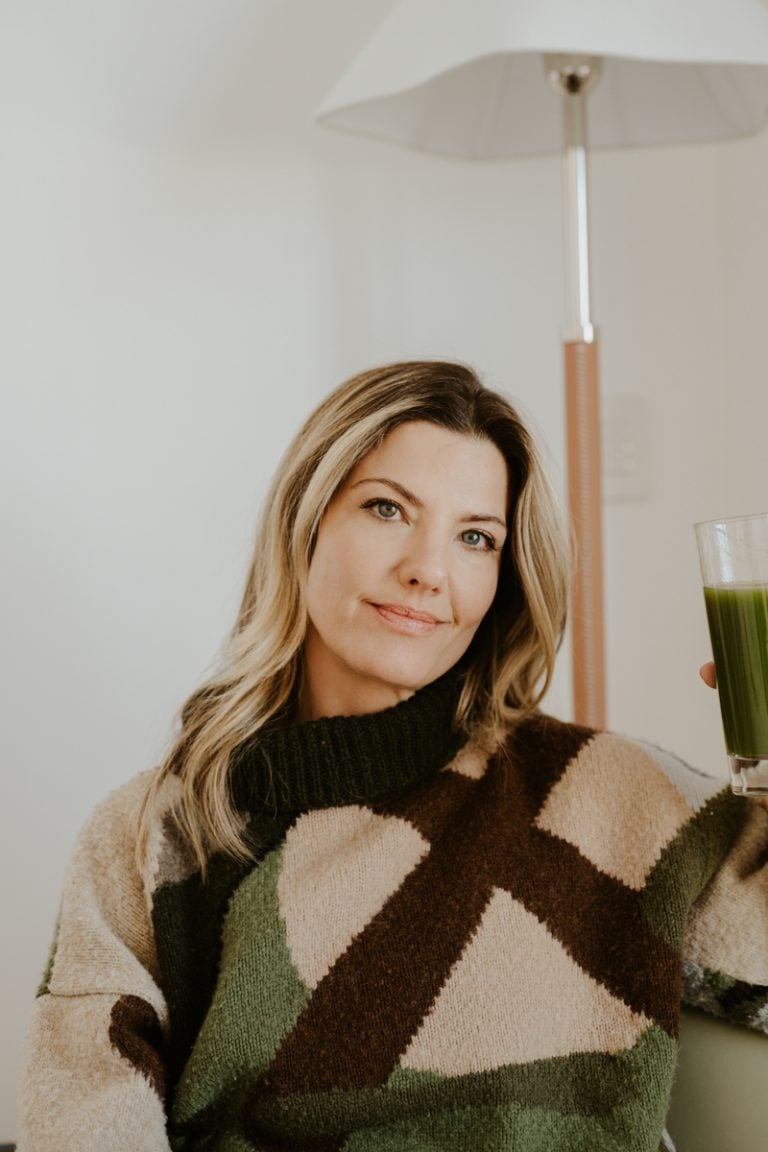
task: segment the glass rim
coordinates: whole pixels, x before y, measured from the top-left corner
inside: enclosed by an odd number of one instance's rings
[[[723,517],[695,522],[693,526],[696,530],[707,527],[721,526],[733,523],[749,521],[755,521],[768,520],[768,512],[733,516]]]

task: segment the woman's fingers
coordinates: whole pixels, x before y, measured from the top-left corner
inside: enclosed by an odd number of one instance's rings
[[[699,674],[702,680],[711,688],[716,688],[717,683],[714,663],[710,661],[702,665],[699,670]]]

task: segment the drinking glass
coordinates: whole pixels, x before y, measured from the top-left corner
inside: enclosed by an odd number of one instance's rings
[[[768,795],[768,513],[699,523],[695,525],[726,747],[729,759],[732,790],[741,795]]]

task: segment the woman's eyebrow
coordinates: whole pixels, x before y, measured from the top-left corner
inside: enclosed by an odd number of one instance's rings
[[[416,507],[423,507],[423,503],[415,494],[398,482],[390,478],[384,477],[366,477],[353,484],[351,488],[356,488],[364,484],[372,483],[388,485],[407,501]],[[506,520],[492,514],[480,513],[472,513],[460,517],[460,523],[489,522],[497,524],[506,530],[507,526]]]
[[[489,522],[500,525],[503,529],[507,530],[507,524],[505,520],[494,515],[482,513],[474,513],[461,517],[460,523]]]
[[[385,477],[365,477],[351,486],[355,488],[363,484],[370,483],[385,484],[393,489],[406,500],[416,507],[422,507],[423,503],[415,494],[396,481]]]

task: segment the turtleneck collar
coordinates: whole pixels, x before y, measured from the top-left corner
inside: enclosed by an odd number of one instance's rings
[[[300,811],[358,803],[378,803],[432,776],[454,756],[467,737],[453,730],[453,718],[463,676],[454,668],[404,701],[383,711],[358,716],[329,718],[262,730],[235,753],[232,777],[233,797],[238,808],[253,812],[269,808],[279,811]]]

